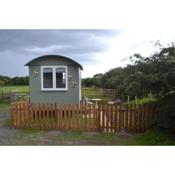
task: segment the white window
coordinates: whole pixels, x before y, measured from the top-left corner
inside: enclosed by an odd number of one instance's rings
[[[53,72],[52,68],[43,68],[43,88],[53,88]]]
[[[41,90],[44,91],[67,91],[68,89],[67,72],[67,66],[41,66]]]

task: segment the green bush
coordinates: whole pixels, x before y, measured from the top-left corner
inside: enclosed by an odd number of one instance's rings
[[[4,86],[5,84],[5,82],[1,80],[0,81],[0,87]]]
[[[174,133],[175,129],[175,94],[169,94],[162,98],[157,101],[158,114],[158,118],[157,116],[154,122],[154,127],[157,127],[155,128],[166,130],[171,132],[172,130]]]

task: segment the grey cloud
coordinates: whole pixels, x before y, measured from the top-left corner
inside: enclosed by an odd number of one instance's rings
[[[42,47],[46,47],[52,45],[60,45],[62,46],[67,45],[74,46],[76,49],[75,44],[77,47],[82,46],[78,49],[81,49],[83,45],[86,48],[94,48],[94,45],[98,45],[97,50],[97,52],[99,48],[104,49],[105,43],[98,41],[99,38],[108,36],[111,37],[110,33],[112,34],[115,32],[111,30],[111,32],[107,30],[1,30],[0,33],[0,50],[13,49],[18,49],[29,48],[35,46]]]
[[[0,30],[0,58],[1,62],[0,67],[0,74],[17,75],[21,75],[25,72],[23,64],[33,58],[39,56],[46,54],[58,54],[67,56],[72,58],[81,63],[86,62],[86,63],[95,61],[93,59],[96,54],[103,52],[108,48],[108,40],[114,36],[118,35],[122,32],[118,30],[94,30],[96,29],[90,30],[72,30],[67,30]],[[8,61],[14,61],[16,66],[12,66],[10,71],[4,68],[4,65],[8,65]],[[22,67],[20,71],[16,71],[16,67]]]

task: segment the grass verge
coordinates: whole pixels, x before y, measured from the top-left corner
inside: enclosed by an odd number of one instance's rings
[[[175,145],[175,136],[172,134],[165,132],[156,130],[152,130],[145,133],[141,134],[140,134],[137,136],[135,141],[136,145],[162,145],[160,146],[167,145]]]
[[[4,87],[0,87],[0,93],[4,92],[2,93],[8,93],[13,91],[18,92],[28,92],[29,90],[29,86],[2,86]]]
[[[0,103],[0,113],[9,112],[10,110],[10,101],[8,100],[1,100]]]

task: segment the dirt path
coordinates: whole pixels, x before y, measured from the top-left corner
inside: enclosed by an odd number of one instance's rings
[[[39,146],[46,145],[133,145],[134,143],[134,136],[130,136],[130,135],[127,137],[123,135],[119,134],[100,133],[94,132],[68,132],[70,131],[63,132],[56,130],[45,130],[23,129],[16,129],[12,127],[9,112],[6,112],[2,113],[1,111],[0,116],[0,145],[5,145],[3,146],[12,145],[41,145]]]
[[[9,113],[1,113],[0,116],[0,145],[11,145],[15,144],[15,140],[19,137],[20,133],[20,130],[15,129],[11,127],[10,122],[10,117]]]

